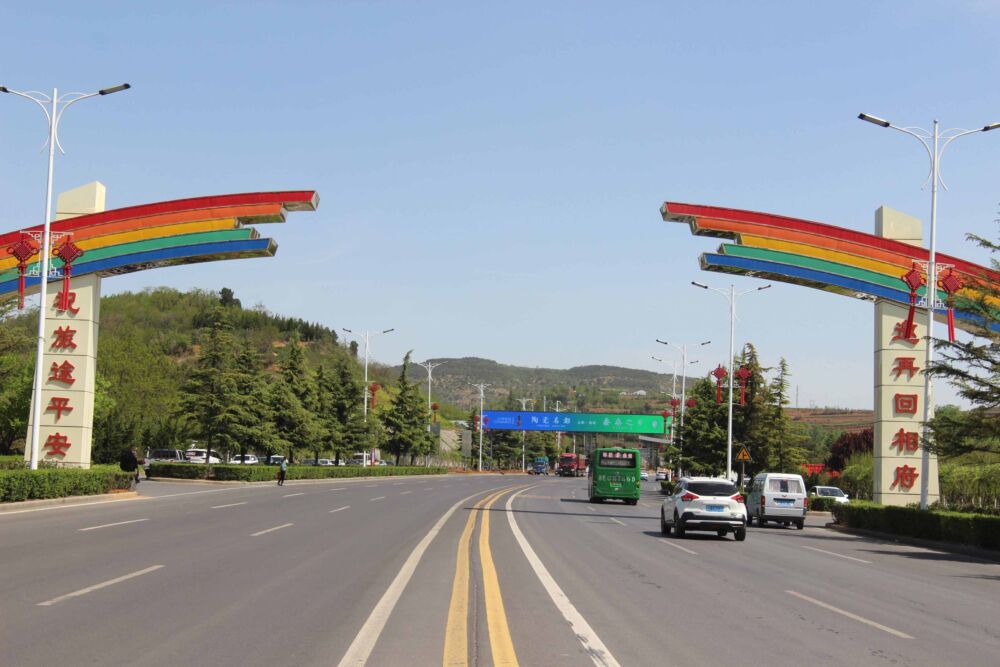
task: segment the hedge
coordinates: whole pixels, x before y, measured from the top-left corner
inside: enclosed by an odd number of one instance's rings
[[[116,490],[130,490],[134,478],[132,474],[121,471],[117,467],[100,466],[90,469],[46,468],[33,471],[26,469],[0,469],[0,502],[7,502],[109,493]]]
[[[990,549],[1000,549],[1000,516],[937,510],[922,510],[912,507],[885,506],[863,501],[853,501],[848,504],[837,504],[832,511],[839,525],[919,538],[945,541]]]
[[[193,479],[205,479],[208,472],[208,479],[223,481],[272,481],[277,479],[279,466],[265,465],[212,465],[209,472],[204,464],[176,463],[151,463],[148,473],[150,477]],[[285,480],[418,475],[445,474],[449,469],[442,467],[362,466],[299,466],[293,465],[288,467]]]
[[[808,497],[808,508],[810,511],[823,512],[831,512],[836,504],[838,504],[834,497],[813,496]]]

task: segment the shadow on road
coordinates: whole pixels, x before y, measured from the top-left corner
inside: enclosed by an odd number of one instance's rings
[[[701,532],[695,533],[687,532],[683,538],[679,538],[673,535],[669,536],[662,535],[659,531],[643,531],[644,535],[665,540],[677,541],[678,543],[691,542],[718,541],[734,541],[733,535],[728,534],[724,537],[720,537],[713,532]]]

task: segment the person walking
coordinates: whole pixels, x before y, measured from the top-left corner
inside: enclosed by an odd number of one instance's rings
[[[133,489],[139,482],[138,458],[134,447],[123,451],[120,457],[119,465],[122,471],[133,473],[134,475]]]
[[[278,486],[283,486],[286,477],[287,469],[287,459],[282,459],[280,463],[279,471],[278,476]]]

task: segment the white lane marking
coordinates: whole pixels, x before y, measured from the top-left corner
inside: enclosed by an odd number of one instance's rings
[[[434,490],[434,487],[428,487],[423,490],[427,491],[430,491]]]
[[[871,620],[833,606],[821,601],[791,590],[786,590],[785,592],[806,601],[839,614],[883,631],[903,639],[913,639],[913,637],[900,631],[891,628]]]
[[[592,512],[596,512],[596,510],[588,505],[589,506],[585,506],[586,509]]]
[[[402,485],[405,483],[403,482],[397,482],[392,484],[395,486]]]
[[[284,498],[294,497],[299,496],[305,495],[304,491],[299,493],[288,494],[281,496]]]
[[[112,503],[116,503],[127,502],[133,500],[146,499],[142,497],[132,497],[122,499],[98,501],[82,503],[63,504],[45,507],[17,510],[4,512],[0,512],[0,516],[20,514],[34,512],[47,511],[59,509],[70,509],[74,508]]]
[[[371,498],[370,501],[376,501],[380,500],[385,499],[385,496],[379,496],[381,497]]]
[[[336,491],[345,490],[345,487],[338,487],[336,488],[328,489],[328,491]]]
[[[626,526],[627,524],[613,517],[608,517],[611,521],[615,521],[613,522],[620,524],[618,525]]]
[[[802,548],[842,558],[866,564],[871,564],[871,561],[861,559],[853,557],[840,554],[833,552],[809,546],[802,545],[801,544]]]
[[[100,529],[110,527],[141,522],[148,521],[148,518],[141,519],[137,519],[106,524],[84,528],[78,529],[79,532],[82,532]]]
[[[582,645],[585,651],[591,658],[595,665],[607,667],[620,667],[620,665],[582,615],[578,611],[552,577],[520,530],[514,517],[512,509],[513,500],[527,489],[523,489],[509,497],[505,508],[510,527],[517,541],[540,581]]]
[[[226,508],[230,507],[244,505],[248,503],[245,500],[244,502],[240,502],[220,505],[216,506],[212,506],[211,509]]]
[[[412,491],[402,491],[400,494],[400,495],[404,495],[412,493]]]
[[[39,603],[35,606],[50,606],[70,598],[81,596],[117,583],[155,571],[164,567],[164,565],[155,565],[150,567],[113,579],[67,594]]]
[[[393,610],[410,580],[425,551],[447,521],[458,508],[477,496],[486,493],[491,490],[483,490],[475,493],[459,501],[443,514],[430,530],[415,547],[367,619],[338,665],[339,667],[360,666],[365,665]]]
[[[366,488],[372,488],[378,486],[375,484],[367,484],[363,486]]]
[[[287,523],[282,525],[281,525],[251,534],[252,537],[261,535],[295,525],[292,523]]]
[[[694,551],[675,543],[672,541],[665,540],[661,540],[661,543],[678,549],[692,555],[699,555]]]
[[[349,506],[344,506],[330,511],[329,513],[334,513],[349,509],[351,507]]]

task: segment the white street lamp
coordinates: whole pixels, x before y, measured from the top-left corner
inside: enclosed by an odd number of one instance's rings
[[[417,362],[417,365],[423,367],[427,372],[428,388],[427,395],[428,409],[429,417],[432,412],[432,401],[431,397],[432,387],[432,375],[433,369],[448,362],[444,361],[434,363],[429,360],[423,363]],[[427,431],[430,432],[431,428],[429,421],[428,424]]]
[[[482,473],[482,456],[483,440],[484,418],[483,412],[484,408],[484,399],[485,389],[491,385],[483,383],[481,384],[468,383],[472,386],[476,387],[479,391],[480,395],[479,430],[479,456],[478,471]]]
[[[731,481],[732,475],[733,394],[734,382],[733,368],[735,351],[734,345],[736,310],[736,301],[738,297],[771,288],[770,284],[737,292],[733,283],[728,291],[692,281],[692,285],[704,289],[714,291],[721,294],[729,301],[730,309],[730,348],[728,366],[729,385],[728,408],[727,439],[726,479]]]
[[[380,331],[366,331],[356,333],[352,330],[347,328],[343,328],[344,331],[363,339],[364,343],[364,375],[363,400],[363,416],[365,421],[367,421],[368,402],[369,389],[368,384],[368,371],[369,359],[370,337],[385,334],[392,332],[395,328],[391,328]]]
[[[131,84],[125,83],[91,93],[69,93],[60,97],[57,89],[53,88],[51,96],[35,91],[16,91],[0,85],[0,93],[12,94],[32,101],[41,108],[46,117],[49,129],[48,144],[49,150],[45,207],[43,217],[43,229],[39,277],[39,316],[35,370],[33,384],[32,431],[30,447],[30,469],[37,469],[38,464],[41,410],[41,399],[46,318],[47,286],[49,275],[51,201],[52,197],[55,150],[58,145],[60,152],[65,154],[58,137],[58,124],[64,112],[75,102],[97,96],[104,96],[129,89]]]
[[[526,472],[525,449],[525,437],[526,433],[525,430],[522,430],[522,472]],[[522,411],[526,411],[526,404],[531,401],[533,410],[535,399],[527,398],[520,398],[518,399],[521,403]]]
[[[695,360],[689,363],[687,359],[688,343],[679,345],[655,338],[658,343],[673,347],[681,351],[682,357],[682,386],[680,423],[679,434],[679,451],[680,460],[679,464],[680,472],[683,472],[684,417],[686,410],[686,374],[688,365],[692,365],[699,362]],[[691,345],[704,346],[708,345],[712,342],[707,340],[702,342],[689,344]]]
[[[863,113],[858,118],[884,128],[892,129],[911,136],[918,140],[925,149],[930,160],[930,172],[928,177],[931,182],[930,238],[927,268],[926,307],[928,319],[924,387],[923,441],[921,461],[920,488],[920,509],[928,509],[928,487],[929,451],[926,446],[930,436],[930,421],[933,417],[932,392],[932,376],[929,371],[934,360],[934,310],[938,305],[936,297],[937,274],[936,253],[937,192],[940,175],[940,161],[945,149],[955,140],[960,137],[979,132],[986,132],[1000,128],[1000,123],[992,123],[973,130],[954,128],[940,132],[938,120],[933,120],[933,133],[918,127],[898,127],[886,120]]]

